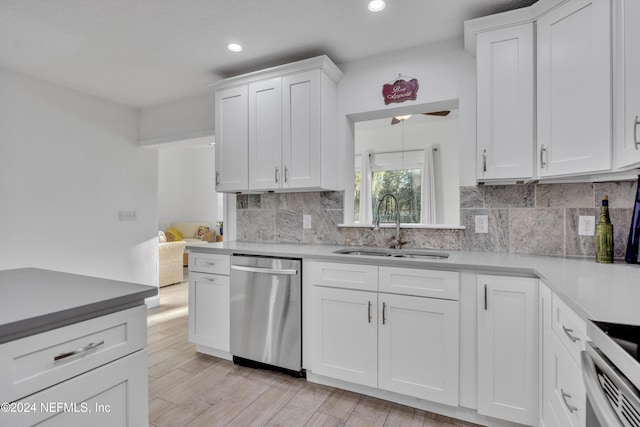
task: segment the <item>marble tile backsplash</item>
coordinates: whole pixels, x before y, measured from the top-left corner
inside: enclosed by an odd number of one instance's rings
[[[614,227],[614,249],[616,258],[624,258],[635,198],[636,181],[621,181],[617,182],[566,184],[543,184],[496,186],[461,187],[461,224],[467,228],[462,233],[466,249],[558,256],[575,256],[590,257],[595,256],[595,236],[578,236],[579,215],[593,216],[598,222],[602,196],[608,194],[610,202],[610,217]],[[475,215],[489,215],[489,233],[485,234],[474,233]]]
[[[615,258],[624,258],[635,197],[636,181],[619,182],[567,184],[545,184],[460,187],[460,221],[466,230],[403,229],[403,238],[409,241],[406,247],[454,250],[472,250],[560,256],[595,257],[595,238],[591,236],[578,236],[579,215],[599,216],[599,206],[603,195],[609,195],[611,220],[614,226]],[[387,228],[377,231],[368,228],[338,227],[343,221],[343,192],[311,192],[307,193],[271,193],[237,196],[237,240],[294,243],[317,243],[371,246],[385,246],[396,230]],[[480,234],[474,232],[476,215],[488,215],[489,233]],[[311,215],[312,229],[303,229],[303,215]]]
[[[277,193],[238,195],[236,202],[237,240],[250,241],[292,243],[310,243],[345,244],[343,230],[337,226],[343,222],[343,200],[344,192]],[[312,229],[303,229],[303,215],[311,215]]]

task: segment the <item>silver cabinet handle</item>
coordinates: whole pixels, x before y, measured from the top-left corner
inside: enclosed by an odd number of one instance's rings
[[[68,352],[62,353],[54,357],[54,362],[73,356],[88,352],[95,349],[100,346],[104,344],[104,340],[97,343],[91,343],[81,348]]]
[[[220,179],[219,181],[220,176],[220,172],[218,171],[216,171],[215,180],[215,185],[218,186],[220,182],[219,183]]]
[[[215,262],[205,261],[203,262],[202,263],[202,264],[210,266],[215,266],[216,264]]]
[[[368,323],[371,323],[372,318],[371,315],[371,309],[372,305],[371,301],[368,301]]]
[[[384,325],[386,322],[386,314],[385,316],[386,305],[384,301],[382,304],[382,324]]]
[[[202,276],[203,280],[211,282],[215,282],[216,280],[217,279],[206,276]]]
[[[637,151],[640,144],[640,142],[637,137],[637,129],[639,124],[640,126],[640,120],[637,118],[640,116],[636,115],[634,125],[634,140],[635,148]]]
[[[486,284],[484,286],[484,310],[486,311],[488,308],[488,288]]]
[[[580,340],[580,338],[573,335],[572,336],[573,330],[573,329],[566,328],[564,325],[562,327],[565,334],[571,341],[575,343],[575,342]]]
[[[540,167],[544,169],[547,165],[546,158],[547,152],[547,148],[543,145],[541,145],[540,152]]]
[[[288,169],[285,165],[284,170],[284,182],[287,183],[288,181]]]
[[[487,151],[485,148],[483,151],[483,173],[486,173],[487,171]]]
[[[279,181],[279,170],[277,166],[275,168],[275,183],[278,183]]]
[[[567,393],[566,394],[562,388],[561,389],[561,393],[563,400],[564,403],[568,410],[572,413],[578,410],[578,408],[568,403],[567,399],[572,397],[571,396],[571,395]]]

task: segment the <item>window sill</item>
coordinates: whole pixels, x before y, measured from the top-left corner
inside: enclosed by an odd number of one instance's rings
[[[406,224],[402,223],[399,228],[406,229],[440,229],[463,230],[467,228],[459,225],[441,224]],[[373,224],[366,224],[354,223],[352,224],[339,224],[338,227],[341,228],[373,228]],[[380,228],[395,228],[395,223],[383,223],[385,224],[380,224]]]

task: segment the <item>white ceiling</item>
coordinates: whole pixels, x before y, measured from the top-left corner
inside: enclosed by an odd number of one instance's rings
[[[366,10],[367,0],[18,0],[0,0],[0,67],[16,71],[134,107],[143,107],[206,92],[207,85],[222,78],[324,53],[339,64],[389,52],[462,36],[464,20],[529,5],[536,0],[388,0],[385,11],[375,14]],[[226,50],[228,42],[239,42],[245,47],[242,53],[233,53]]]

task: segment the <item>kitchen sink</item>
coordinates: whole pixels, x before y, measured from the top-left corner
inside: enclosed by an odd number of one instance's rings
[[[355,248],[347,248],[334,251],[335,254],[367,256],[393,257],[398,258],[413,258],[436,259],[445,259],[449,257],[448,253],[429,250],[417,249],[399,249],[364,247],[359,247]]]

